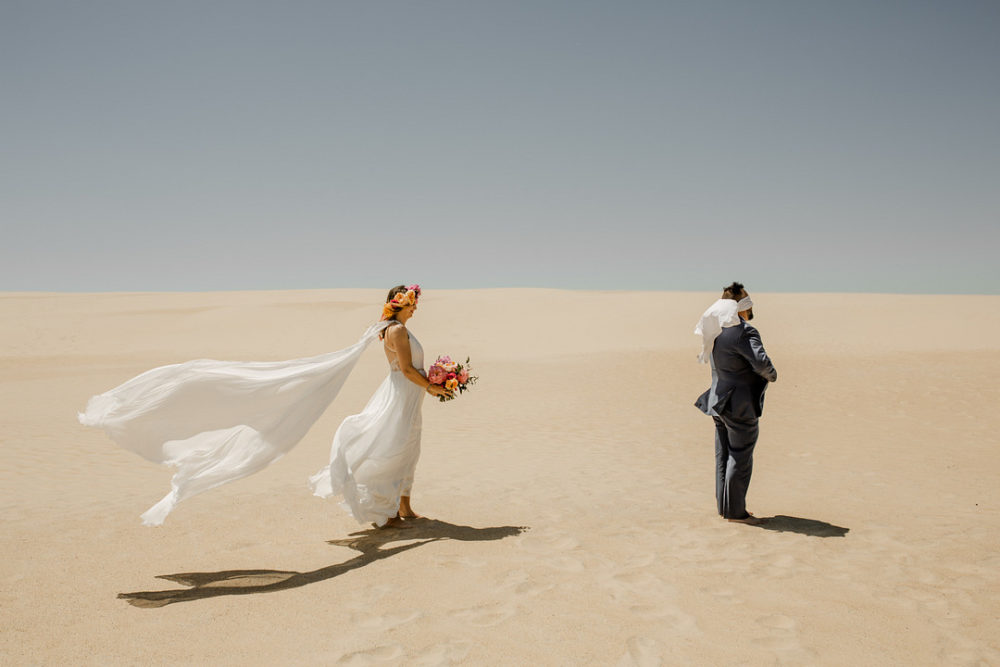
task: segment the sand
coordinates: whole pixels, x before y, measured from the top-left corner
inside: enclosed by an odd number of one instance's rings
[[[1000,296],[930,296],[754,294],[758,328],[780,374],[767,396],[748,504],[757,515],[775,517],[766,528],[726,523],[714,512],[712,423],[691,405],[708,383],[708,368],[698,364],[694,322],[716,294],[517,290],[427,291],[411,326],[428,354],[470,355],[481,382],[458,402],[425,402],[423,449],[413,506],[431,518],[404,530],[374,531],[355,523],[337,504],[310,496],[305,481],[327,458],[331,436],[342,417],[359,410],[387,371],[379,349],[369,349],[340,396],[293,452],[258,475],[182,503],[161,528],[143,527],[137,517],[167,491],[171,473],[118,448],[100,431],[79,426],[75,416],[89,398],[151,367],[194,358],[287,359],[346,347],[377,314],[383,290],[173,294],[0,294],[0,517],[0,664],[535,665],[1000,664],[1000,417],[996,379],[1000,374]]]

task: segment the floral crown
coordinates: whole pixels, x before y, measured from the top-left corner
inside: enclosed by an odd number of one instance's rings
[[[416,284],[405,287],[407,291],[397,293],[384,305],[381,320],[391,319],[396,314],[406,307],[416,304],[421,292],[420,286]]]

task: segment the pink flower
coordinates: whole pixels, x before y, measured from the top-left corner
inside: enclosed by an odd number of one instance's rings
[[[433,384],[442,384],[447,378],[448,375],[444,369],[435,363],[428,371],[428,380]]]
[[[439,356],[436,363],[445,364],[451,363],[452,360],[451,360],[450,356]]]
[[[457,377],[457,374],[453,372],[447,374],[447,377],[449,380],[454,379]]]
[[[463,385],[466,384],[469,378],[469,374],[467,370],[463,368],[457,375],[458,382]]]

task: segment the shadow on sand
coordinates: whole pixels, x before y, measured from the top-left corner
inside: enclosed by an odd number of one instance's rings
[[[155,608],[175,603],[228,595],[242,595],[273,592],[295,588],[326,580],[431,542],[443,540],[476,541],[491,541],[517,535],[525,531],[526,527],[506,526],[482,528],[456,525],[437,520],[415,519],[398,528],[370,529],[353,533],[347,539],[329,540],[329,544],[350,547],[361,554],[344,562],[307,572],[268,570],[236,570],[212,572],[197,572],[162,575],[156,577],[183,585],[187,588],[169,590],[120,593],[117,597],[136,607]],[[394,547],[382,548],[394,542],[408,542]]]
[[[838,526],[822,521],[782,515],[777,515],[768,518],[766,523],[758,526],[763,529],[781,532],[792,532],[817,537],[843,537],[849,532],[850,528]]]

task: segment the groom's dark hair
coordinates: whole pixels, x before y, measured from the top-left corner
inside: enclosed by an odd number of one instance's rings
[[[747,294],[743,284],[735,281],[730,285],[723,288],[722,298],[738,301],[748,295]]]

